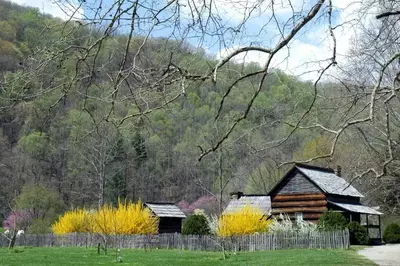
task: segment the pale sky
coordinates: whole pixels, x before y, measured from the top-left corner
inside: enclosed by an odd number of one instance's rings
[[[272,65],[305,80],[314,80],[317,76],[316,72],[312,73],[307,73],[323,68],[328,62],[320,62],[332,56],[332,39],[330,38],[326,20],[311,26],[290,44],[290,49],[282,49],[277,55]],[[57,2],[63,4],[55,4],[55,0],[10,0],[21,5],[36,7],[41,11],[63,19],[67,19],[73,10],[79,6],[77,0],[58,0]],[[245,14],[243,10],[249,10],[243,7],[250,7],[256,3],[260,3],[260,0],[214,0],[215,7],[224,19],[233,25],[241,20]],[[335,7],[335,21],[333,26],[338,25],[358,17],[357,10],[360,6],[360,2],[352,0],[334,0],[333,3]],[[356,33],[354,28],[351,23],[346,24],[334,30],[337,41],[337,46],[338,62],[342,58],[346,58],[350,44]],[[271,17],[269,7],[270,1],[263,1],[259,9],[253,12],[248,22],[253,28],[261,28],[264,22]],[[237,42],[233,39],[225,48],[217,47],[204,47],[207,51],[214,54],[218,57],[222,57],[234,49],[246,45],[253,43],[253,39],[241,39]],[[266,60],[266,55],[258,52],[250,52],[245,55],[241,54],[234,60],[249,62],[256,62],[263,66]],[[291,7],[282,0],[276,15],[284,21],[292,14]],[[291,3],[296,11],[296,8],[308,10],[309,6],[315,2],[310,0],[292,0]],[[269,43],[264,41],[269,37],[261,35],[254,38],[264,46],[268,47]],[[83,16],[83,9],[80,9],[75,18],[78,19]],[[278,35],[278,30],[271,28],[271,33]],[[105,4],[109,4],[111,0],[105,0]],[[199,5],[203,0],[199,1]]]
[[[44,13],[51,14],[52,16],[61,18],[65,20],[70,18],[70,16],[74,10],[78,7],[77,1],[72,0],[72,1],[67,0],[67,1],[61,0],[63,1],[45,0],[8,0],[10,1],[23,6],[28,6],[37,8]],[[75,15],[75,19],[79,19],[83,12],[81,11]]]

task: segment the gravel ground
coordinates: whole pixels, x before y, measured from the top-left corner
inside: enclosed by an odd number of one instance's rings
[[[387,244],[389,245],[376,246],[368,248],[358,251],[359,254],[364,256],[381,266],[400,266],[400,244]]]

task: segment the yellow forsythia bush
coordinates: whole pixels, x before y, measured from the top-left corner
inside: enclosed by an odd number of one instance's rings
[[[106,234],[155,234],[158,230],[158,218],[152,215],[151,211],[143,206],[142,201],[135,203],[119,202],[117,209],[109,205],[105,205],[94,212],[89,212],[84,209],[80,209],[68,211],[53,225],[53,232],[57,234],[63,234],[75,232],[88,232]]]
[[[266,219],[261,210],[250,205],[246,205],[242,208],[231,213],[223,215],[219,218],[217,232],[217,236],[228,237],[238,235],[252,234],[258,232],[267,232],[269,227],[272,223],[272,221]]]
[[[93,231],[93,220],[90,213],[84,209],[73,209],[73,210],[65,212],[63,216],[61,216],[57,222],[52,226],[53,232],[57,234],[64,234],[74,232],[89,232]]]

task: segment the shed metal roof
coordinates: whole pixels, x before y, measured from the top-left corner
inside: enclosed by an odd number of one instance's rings
[[[145,203],[145,207],[146,205],[156,216],[161,217],[167,217],[182,218],[186,218],[186,216],[177,206],[172,203]]]
[[[263,195],[245,195],[237,199],[232,199],[224,211],[223,214],[231,213],[239,209],[244,207],[247,204],[260,209],[264,213],[262,214],[267,214],[270,212],[271,208],[271,201],[269,196]]]
[[[363,195],[359,192],[355,188],[342,178],[338,176],[332,171],[328,171],[328,169],[325,171],[318,168],[314,168],[310,167],[310,168],[297,165],[295,166],[299,171],[305,175],[326,193],[346,196],[359,197],[363,197]]]
[[[330,203],[348,211],[357,213],[366,214],[381,215],[384,214],[372,208],[358,204],[354,204],[340,203],[331,201],[327,201]]]

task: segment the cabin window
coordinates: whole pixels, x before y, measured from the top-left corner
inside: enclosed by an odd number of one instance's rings
[[[296,212],[295,215],[296,221],[297,223],[301,223],[303,220],[303,213],[300,212]]]

